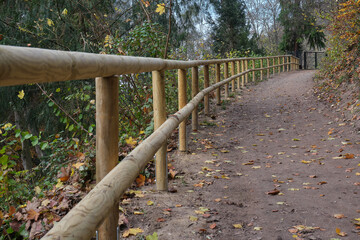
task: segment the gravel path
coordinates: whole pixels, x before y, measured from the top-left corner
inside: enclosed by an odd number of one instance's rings
[[[250,86],[222,106],[212,106],[213,118],[200,118],[201,126],[199,132],[189,133],[189,154],[179,153],[175,151],[169,154],[169,161],[177,173],[176,178],[170,181],[170,187],[177,190],[173,193],[160,193],[153,191],[154,185],[147,186],[141,189],[145,195],[131,200],[129,205],[124,205],[129,226],[134,228],[139,227],[144,230],[144,236],[157,232],[159,239],[284,239],[360,239],[359,231],[352,220],[360,217],[360,148],[360,139],[349,122],[344,122],[340,114],[317,100],[312,91],[314,71],[297,71],[276,76],[255,86]],[[133,215],[134,211],[142,211],[143,215]]]

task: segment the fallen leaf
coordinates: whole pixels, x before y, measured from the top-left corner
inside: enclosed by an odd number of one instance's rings
[[[316,184],[319,185],[323,185],[328,183],[326,181],[322,181]]]
[[[221,198],[218,198],[213,201],[217,202],[220,202],[221,200]]]
[[[209,228],[212,229],[216,228],[216,223],[214,223],[210,225]]]
[[[189,217],[190,221],[195,221],[193,222],[198,221],[198,217],[192,216]]]
[[[159,218],[158,217],[157,222],[165,222],[165,219],[163,218]]]
[[[262,167],[260,166],[254,166],[251,168],[256,169],[260,169]]]
[[[291,139],[294,141],[300,141],[300,139],[296,138]]]
[[[134,211],[133,214],[136,215],[143,215],[145,213],[138,211]]]
[[[277,195],[281,192],[279,190],[275,189],[273,190],[268,192],[265,194],[272,195]]]
[[[312,162],[313,161],[309,161],[304,160],[300,161],[305,164],[308,164]]]
[[[334,214],[334,216],[335,218],[340,219],[345,218],[344,214]]]
[[[155,205],[154,204],[154,202],[150,200],[147,202],[148,207],[149,206]]]
[[[254,230],[258,231],[262,230],[262,227],[254,227]]]
[[[142,229],[138,228],[131,228],[127,230],[123,233],[123,237],[127,238],[128,237],[131,235],[134,235],[135,236],[140,233],[144,232]]]
[[[233,227],[237,229],[241,229],[243,227],[242,224],[233,224]]]
[[[145,176],[141,174],[136,178],[137,187],[139,187],[144,186],[145,182]]]
[[[37,221],[40,214],[41,213],[39,213],[33,209],[31,209],[27,211],[27,220],[33,220]]]
[[[343,232],[340,232],[342,231],[338,228],[336,228],[336,233],[340,236],[347,236],[347,233]]]
[[[353,159],[354,158],[354,154],[351,154],[347,153],[346,155],[345,153],[344,159]]]
[[[290,188],[287,190],[292,191],[299,191],[301,189],[297,188]]]

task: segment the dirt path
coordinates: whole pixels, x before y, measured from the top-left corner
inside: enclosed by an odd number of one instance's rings
[[[169,161],[178,173],[176,179],[170,181],[170,188],[176,188],[176,193],[159,193],[152,191],[154,185],[143,188],[144,196],[132,199],[131,204],[124,206],[130,227],[141,227],[144,231],[144,236],[157,232],[159,239],[284,239],[360,239],[359,230],[351,220],[360,217],[360,148],[360,139],[349,122],[343,122],[340,113],[333,113],[329,107],[319,102],[312,92],[314,71],[299,71],[280,75],[245,90],[225,105],[212,108],[217,119],[202,118],[199,132],[189,134],[189,154],[175,152],[169,155]],[[339,236],[336,232],[336,228],[347,234],[346,238]],[[133,215],[134,211],[141,211],[143,215]]]

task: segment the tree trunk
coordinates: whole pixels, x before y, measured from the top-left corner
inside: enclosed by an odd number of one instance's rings
[[[23,168],[26,170],[28,170],[32,169],[33,165],[33,164],[30,151],[30,141],[29,139],[22,141],[22,148],[21,157]],[[23,116],[18,115],[21,114],[14,108],[15,123],[20,130],[23,130],[23,119],[25,119],[26,118],[22,115]]]

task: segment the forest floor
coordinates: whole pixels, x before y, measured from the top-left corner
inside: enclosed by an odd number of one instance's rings
[[[213,119],[209,117],[201,117],[199,131],[189,132],[188,153],[173,151],[167,156],[176,178],[169,182],[170,192],[155,192],[155,185],[143,186],[138,196],[121,204],[125,213],[119,221],[132,228],[142,228],[144,236],[158,233],[158,239],[238,239],[243,240],[262,239],[266,240],[311,239],[360,239],[360,172],[360,138],[351,122],[343,120],[343,114],[318,100],[313,91],[315,71],[297,71],[278,75],[256,85],[250,85],[221,106],[212,106]],[[129,239],[139,239],[139,235]]]

